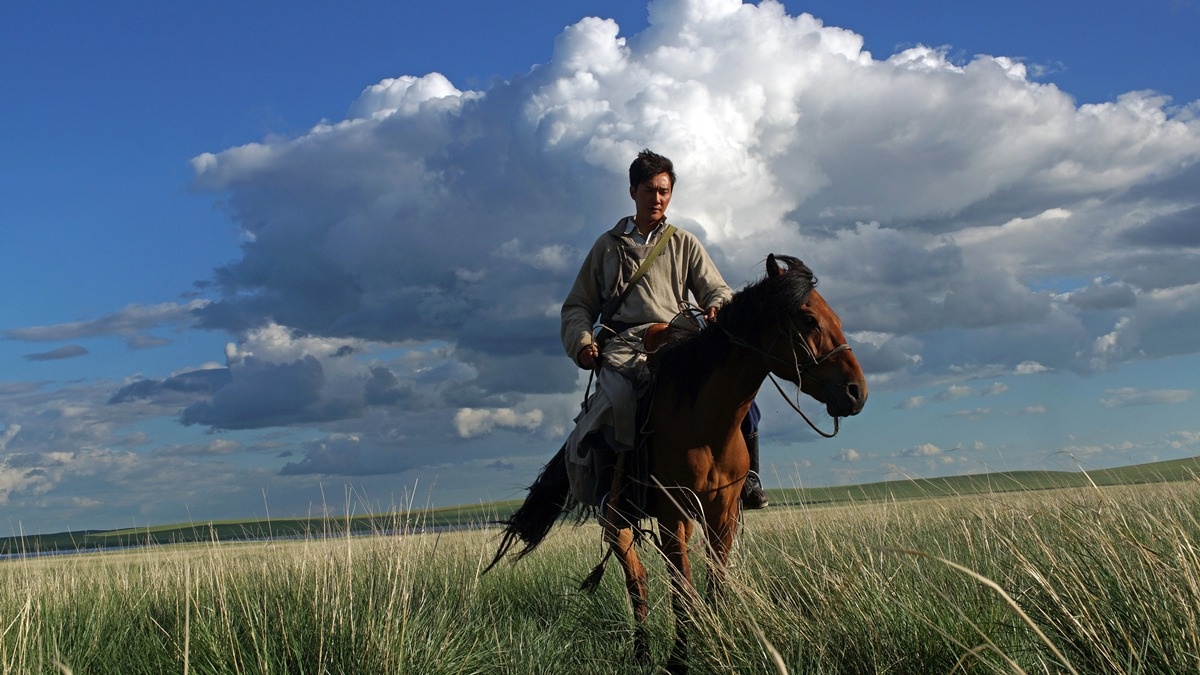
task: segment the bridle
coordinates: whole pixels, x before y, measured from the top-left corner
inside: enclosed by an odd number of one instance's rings
[[[798,413],[815,432],[826,438],[833,438],[840,431],[839,417],[834,416],[834,429],[832,433],[821,430],[803,411],[798,405],[801,379],[806,374],[821,383],[820,377],[808,371],[817,367],[835,355],[852,349],[847,343],[842,343],[818,356],[811,347],[803,332],[797,328],[790,315],[785,322],[781,319],[778,331],[768,347],[764,350],[724,328],[719,321],[714,323],[721,328],[733,344],[740,346],[758,354],[770,361],[775,361],[789,366],[795,370],[797,392],[794,401],[783,389],[776,379],[774,373],[768,372],[768,376],[782,397],[794,411]],[[792,356],[791,362],[773,354],[776,345],[786,335]],[[798,342],[806,360],[803,364],[796,347]]]

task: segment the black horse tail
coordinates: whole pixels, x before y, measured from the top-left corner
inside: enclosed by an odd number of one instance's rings
[[[525,547],[516,554],[518,560],[533,551],[546,536],[563,513],[576,504],[571,496],[566,463],[566,446],[565,444],[544,467],[528,490],[528,494],[521,506],[507,519],[499,522],[505,526],[503,537],[495,557],[483,573],[490,571],[510,550],[520,540]]]

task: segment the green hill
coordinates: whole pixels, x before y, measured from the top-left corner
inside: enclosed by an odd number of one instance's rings
[[[1098,486],[1152,483],[1193,480],[1200,476],[1200,456],[1088,472],[1050,471],[1018,471],[967,475],[928,479],[910,479],[845,486],[770,490],[773,503],[800,505],[828,504],[943,497],[961,495]]]
[[[346,517],[315,517],[287,519],[218,521],[111,530],[92,530],[42,535],[0,538],[0,555],[11,556],[51,552],[71,552],[122,547],[215,541],[243,541],[274,538],[316,538],[374,534],[397,534],[483,526],[506,517],[520,505],[519,499],[486,504]],[[918,499],[1007,492],[1194,480],[1200,475],[1200,457],[1195,457],[1087,472],[1049,471],[1017,471],[925,479],[910,479],[846,486],[768,490],[775,506],[810,506]]]

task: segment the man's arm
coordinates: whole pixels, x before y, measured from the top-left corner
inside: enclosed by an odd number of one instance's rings
[[[597,241],[583,262],[571,290],[561,308],[561,338],[566,354],[582,368],[589,369],[593,368],[599,352],[593,334],[593,327],[602,307],[600,272],[601,242]]]
[[[726,283],[702,244],[694,236],[690,236],[689,256],[688,258],[690,287],[689,289],[699,305],[705,310],[705,319],[710,322],[714,319],[720,307],[730,300],[733,294],[732,290]]]

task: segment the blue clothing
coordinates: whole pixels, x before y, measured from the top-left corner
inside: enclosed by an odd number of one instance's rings
[[[758,433],[758,428],[761,417],[761,412],[756,401],[753,401],[747,414],[742,423],[741,428],[743,435],[747,437]]]

